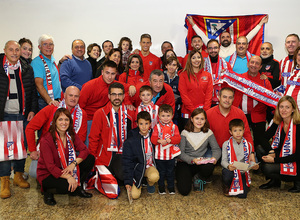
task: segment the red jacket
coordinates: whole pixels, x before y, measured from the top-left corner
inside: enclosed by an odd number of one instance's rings
[[[161,90],[160,95],[154,104],[160,106],[163,104],[167,104],[173,107],[173,112],[175,112],[175,100],[174,93],[171,87],[166,83],[164,83],[162,91]],[[149,85],[150,87],[150,83],[148,80],[147,82],[141,83],[137,85],[136,90],[137,91],[134,97],[134,100],[132,104],[137,108],[140,105],[141,101],[139,94],[140,88],[145,85]]]
[[[190,81],[189,81],[187,72],[185,71],[180,74],[179,81],[179,85],[178,85],[181,98],[183,103],[182,110],[181,109],[182,114],[188,114],[187,116],[189,117],[193,111],[195,109],[199,107],[201,105],[206,112],[211,106],[213,91],[213,84],[211,74],[202,69],[197,73],[196,74],[196,79],[195,77],[191,75],[190,77]]]
[[[37,113],[29,123],[26,128],[25,132],[29,151],[32,152],[37,150],[36,147],[37,146],[35,142],[35,131],[42,129],[41,138],[45,133],[49,132],[50,124],[52,121],[54,114],[57,109],[57,107],[53,105],[48,105]],[[77,134],[82,141],[84,142],[86,138],[87,128],[87,116],[86,112],[82,109],[82,114],[83,112],[82,119],[82,123],[80,128]]]
[[[266,113],[267,105],[261,102],[258,102],[258,103],[252,110],[250,114],[251,114],[251,119],[253,123],[265,122],[266,120]],[[256,83],[266,88],[271,91],[273,91],[271,84],[269,81],[270,80],[264,80],[260,79],[260,73],[258,73],[256,77],[253,77],[248,74],[248,72],[245,73],[240,76],[247,78]],[[233,105],[241,108],[242,103],[243,99],[243,93],[239,91],[235,90],[234,100]],[[248,102],[253,102],[253,99],[249,97],[248,98]]]
[[[158,69],[160,69],[160,58],[151,53],[148,54],[150,55],[144,56],[142,54],[140,50],[139,54],[141,57],[143,61],[143,63],[144,73],[143,78],[145,82],[149,80],[150,74],[153,70]]]
[[[41,184],[44,179],[50,175],[52,175],[56,178],[59,178],[62,174],[62,170],[63,170],[56,145],[50,133],[48,131],[42,138],[40,142],[40,157],[38,161],[37,170],[37,179],[40,183]],[[75,139],[73,144],[74,144],[75,151],[79,152],[79,155],[76,157],[85,160],[89,154],[89,150],[87,148],[78,136],[78,135],[75,134]],[[66,148],[66,152],[65,154],[67,158],[66,159],[68,162],[68,148]]]
[[[136,71],[130,69],[129,72],[128,78],[126,72],[122,73],[119,77],[119,82],[122,82],[126,84],[135,86],[140,83],[144,81],[142,76],[140,76],[140,72],[138,71],[134,72]],[[126,79],[127,77],[127,81]]]
[[[88,118],[88,120],[93,120],[94,113],[100,108],[104,107],[109,101],[108,94],[108,89],[110,85],[103,81],[103,77],[102,75],[97,78],[89,81],[83,85],[80,93],[80,97],[79,101],[80,107],[86,111]],[[121,82],[120,83],[124,85],[125,89],[125,93],[129,91],[128,90],[129,86]],[[128,100],[127,94],[125,99]],[[127,102],[124,100],[125,103],[129,102],[127,100]],[[116,82],[118,81],[112,81],[114,82],[112,83]]]
[[[110,146],[109,140],[110,124],[108,124],[107,117],[109,120],[112,106],[110,102],[109,103],[95,112],[89,136],[89,149],[92,155],[94,155],[96,160],[95,161],[95,165],[102,165],[109,166],[112,156],[112,152],[107,150]],[[127,126],[127,133],[133,128],[134,116],[135,115],[134,111],[126,110],[128,111]]]

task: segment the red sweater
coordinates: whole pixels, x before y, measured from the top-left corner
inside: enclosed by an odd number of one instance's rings
[[[110,126],[108,123],[107,118],[109,119],[111,117],[110,114],[112,106],[110,102],[109,103],[95,112],[94,117],[92,124],[91,129],[89,136],[89,149],[92,155],[94,155],[96,160],[95,161],[95,165],[102,165],[109,166],[112,156],[112,152],[106,149],[110,147],[109,138]],[[128,114],[127,123],[127,135],[129,131],[129,130],[133,128],[134,117],[135,113],[134,111],[127,110]]]
[[[261,102],[257,102],[259,103],[251,110],[251,119],[253,123],[265,122],[266,120],[266,113],[267,105]],[[271,84],[269,80],[261,80],[260,77],[260,73],[258,73],[256,77],[253,77],[248,74],[248,72],[242,74],[242,77],[247,78],[256,83],[266,88],[271,91],[273,91]],[[239,91],[236,90],[235,92],[233,105],[241,108],[242,103],[243,99],[243,93]],[[251,104],[253,103],[253,99],[249,97],[247,103]]]
[[[108,94],[108,89],[110,85],[103,81],[103,77],[102,75],[97,78],[89,81],[83,85],[80,93],[80,97],[79,101],[80,107],[86,111],[88,119],[86,120],[93,120],[94,113],[100,108],[104,107],[109,101]],[[125,89],[125,92],[129,92],[128,91],[129,86],[121,82],[120,83],[124,85]],[[126,94],[126,100],[128,100],[128,97]],[[123,101],[127,103],[129,102],[125,100]],[[112,81],[114,82],[112,83],[116,82],[118,81]]]
[[[159,96],[154,104],[160,106],[163,104],[167,104],[173,107],[173,112],[175,112],[175,100],[174,93],[171,87],[166,83],[164,83],[162,91],[160,92],[160,96]],[[141,83],[137,85],[136,90],[137,91],[134,97],[132,105],[133,104],[136,108],[140,105],[141,101],[139,94],[140,88],[145,85],[149,85],[150,87],[150,83],[148,80],[147,82]]]
[[[45,133],[49,132],[50,124],[52,121],[54,114],[57,109],[58,108],[52,105],[48,105],[37,113],[29,123],[26,128],[25,132],[29,151],[32,152],[37,150],[36,147],[37,146],[35,142],[35,131],[42,129],[41,138]],[[84,142],[86,138],[87,128],[87,116],[86,112],[82,109],[82,114],[83,112],[82,119],[82,123],[80,128],[77,134],[82,141]]]
[[[210,125],[210,128],[213,132],[220,147],[221,149],[223,144],[223,143],[228,140],[231,136],[229,132],[229,122],[233,119],[239,119],[243,120],[245,126],[245,130],[244,135],[245,139],[253,145],[253,141],[248,123],[247,119],[243,111],[235,106],[231,106],[231,108],[229,113],[225,118],[221,113],[219,107],[220,106],[214,106],[214,107],[208,110],[207,113],[207,119]]]
[[[141,57],[143,61],[143,63],[144,73],[143,78],[145,82],[149,80],[150,74],[153,70],[158,69],[160,69],[160,58],[156,56],[150,52],[147,56],[143,56],[140,50],[139,54]]]
[[[211,106],[213,91],[213,84],[211,74],[201,69],[197,74],[196,72],[196,77],[195,77],[191,75],[190,77],[190,81],[189,81],[187,72],[185,71],[180,74],[179,81],[179,90],[180,94],[183,104],[181,112],[190,116],[194,109],[198,108],[201,105],[206,112]]]
[[[42,181],[50,175],[52,175],[56,178],[58,178],[63,174],[61,173],[63,169],[60,161],[56,144],[53,140],[52,136],[48,131],[42,138],[40,142],[40,157],[38,161],[37,170],[37,179],[41,185]],[[75,134],[75,138],[74,145],[75,151],[79,152],[78,158],[86,159],[89,154],[89,150],[87,148],[78,136],[78,135]],[[68,148],[65,148],[65,154],[67,158],[66,159],[68,162],[68,154],[69,156]]]

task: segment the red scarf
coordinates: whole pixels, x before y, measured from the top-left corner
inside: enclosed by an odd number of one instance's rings
[[[76,160],[76,153],[71,138],[67,132],[66,134],[68,151],[69,153],[68,162],[68,164],[66,160],[65,149],[63,143],[58,133],[56,131],[56,142],[58,153],[61,163],[63,169],[64,169],[69,165],[75,160]],[[80,172],[78,164],[73,171],[73,176],[77,181],[80,186]]]
[[[237,170],[237,169],[232,172],[234,172],[234,176],[232,182],[229,192],[229,195],[236,195],[244,193],[243,185],[242,180],[241,174],[240,170]],[[231,137],[228,142],[226,149],[227,149],[228,160],[230,164],[233,164],[234,161],[237,161],[237,158],[234,150],[233,143],[233,137]],[[245,163],[249,164],[249,160],[250,148],[249,144],[244,137],[243,139],[244,157]],[[245,171],[246,183],[249,188],[251,181],[249,171],[247,171],[246,173]]]
[[[3,67],[5,71],[9,81],[8,92],[7,96],[7,100],[9,100],[10,88],[10,74],[8,72],[8,68],[14,70],[18,69],[19,67],[19,76],[21,84],[22,94],[22,113],[24,116],[25,112],[25,92],[22,80],[22,74],[20,60],[14,65],[10,64],[7,59],[5,54],[4,56],[3,63]]]
[[[109,140],[110,146],[107,150],[108,151],[117,152],[121,154],[123,150],[123,144],[124,142],[127,138],[127,118],[128,114],[127,113],[127,109],[124,104],[121,105],[118,111],[118,116],[119,126],[118,124],[120,139],[120,146],[118,146],[117,123],[115,116],[115,111],[112,106],[110,101],[109,104],[111,106],[110,117],[109,119],[106,114],[106,117],[107,121],[110,128],[109,136]],[[103,113],[105,114],[104,111],[103,109]]]
[[[150,166],[154,166],[153,161],[153,156],[152,152],[153,152],[152,146],[152,142],[151,144],[149,133],[148,132],[147,136],[143,136],[144,144],[145,153],[146,159],[146,168],[149,168]]]
[[[295,153],[296,151],[296,126],[297,125],[293,124],[293,118],[290,122],[289,127],[286,133],[286,134],[281,151],[280,156],[281,157],[285,157]],[[291,162],[289,163],[280,163],[280,173],[283,175],[297,176],[297,166],[296,162]],[[283,129],[283,122],[281,122],[281,123],[278,127],[274,136],[273,139],[272,146],[271,144],[272,149],[277,149],[279,145],[280,139],[281,130]]]

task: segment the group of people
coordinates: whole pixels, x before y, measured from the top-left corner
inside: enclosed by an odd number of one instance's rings
[[[175,181],[179,194],[188,195],[192,189],[198,191],[203,189],[203,184],[209,180],[218,161],[221,163],[224,195],[246,198],[251,183],[249,171],[237,169],[234,162],[241,162],[250,165],[252,169],[260,169],[270,181],[260,186],[261,190],[280,186],[281,180],[294,182],[294,186],[289,192],[300,192],[300,177],[297,168],[300,164],[299,115],[300,98],[299,97],[300,42],[297,34],[291,34],[286,37],[285,45],[289,55],[280,62],[274,60],[272,44],[268,42],[262,44],[260,56],[248,52],[248,42],[268,20],[268,17],[263,18],[260,24],[246,36],[240,36],[234,45],[229,33],[225,31],[219,37],[220,41],[207,38],[195,24],[192,18],[187,17],[197,34],[193,36],[191,44],[193,50],[184,57],[177,57],[172,44],[166,40],[161,47],[163,56],[159,58],[150,52],[152,42],[150,34],[142,34],[140,40],[140,49],[133,50],[131,40],[127,37],[121,38],[117,49],[110,40],[103,41],[102,48],[96,43],[90,44],[87,48],[88,59],[84,58],[86,46],[83,40],[75,39],[72,43],[72,55],[65,55],[59,61],[57,66],[53,56],[54,40],[52,36],[43,34],[39,39],[38,44],[40,54],[32,60],[32,42],[24,38],[19,41],[8,41],[5,45],[4,54],[0,54],[1,63],[0,74],[0,121],[22,121],[25,133],[25,144],[31,155],[30,176],[36,178],[44,195],[44,202],[49,205],[55,205],[54,193],[68,193],[73,196],[89,198],[93,195],[85,191],[84,186],[91,183],[91,175],[100,176],[101,166],[106,168],[114,180],[114,184],[124,185],[134,200],[140,198],[142,185],[146,184],[148,193],[154,193],[157,181],[159,194],[175,194]],[[239,90],[222,79],[227,72],[247,80],[263,90],[276,91],[282,95],[275,110],[261,100]],[[0,161],[1,192],[0,198],[10,198],[10,172],[14,171],[14,184],[22,188],[31,187],[24,177],[25,158],[18,160]],[[267,116],[273,119],[266,130]],[[99,60],[102,49],[106,55]],[[201,50],[204,43],[207,50]],[[273,137],[272,144],[268,141]],[[39,139],[36,143],[36,133]]]

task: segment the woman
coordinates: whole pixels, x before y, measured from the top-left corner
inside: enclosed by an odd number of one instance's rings
[[[262,148],[261,146],[256,150],[265,154],[261,157],[264,162],[262,165],[262,170],[269,182],[260,186],[259,189],[267,189],[280,186],[281,180],[286,181],[294,181],[294,187],[288,190],[289,192],[298,193],[300,192],[300,152],[300,115],[295,100],[290,96],[284,96],[279,101],[276,107],[272,126],[265,132],[265,141]],[[271,146],[268,141],[271,137],[274,137]]]
[[[72,125],[73,121],[70,112],[64,108],[59,108],[55,113],[48,133],[43,136],[40,142],[40,156],[37,168],[37,178],[41,185],[44,192],[44,202],[48,205],[56,205],[53,195],[54,192],[61,194],[69,193],[74,196],[77,195],[81,197],[88,198],[92,197],[92,194],[85,192],[82,187],[90,171],[94,167],[95,158],[91,155],[90,155],[88,150],[84,144],[75,132]],[[78,156],[76,156],[76,152],[80,152]]]
[[[214,166],[219,158],[221,157],[221,151],[213,133],[209,128],[209,124],[207,120],[206,112],[202,109],[196,108],[192,113],[185,127],[181,134],[181,141],[179,147],[181,151],[181,155],[178,156],[179,160],[177,164],[176,170],[176,174],[177,186],[179,192],[183,195],[188,195],[193,187],[191,183],[193,179],[194,185],[194,190],[199,191],[200,187],[201,180],[204,180],[208,178],[213,174]],[[205,154],[208,148],[208,145],[210,145],[212,152],[211,162],[213,163],[202,164],[201,159]]]
[[[32,47],[33,49],[32,43],[29,39],[23,38],[21,38],[18,43],[20,44],[21,50],[21,56],[30,64],[32,60]]]
[[[300,108],[300,68],[300,47],[298,47],[295,52],[293,57],[294,61],[294,66],[293,71],[287,81],[287,87],[286,85],[285,95],[288,95],[293,97],[297,104],[299,110]]]
[[[87,53],[88,57],[87,59],[91,64],[92,68],[93,78],[95,78],[96,72],[99,65],[98,66],[97,60],[100,56],[102,50],[101,49],[99,45],[95,43],[90,44],[87,48]]]
[[[139,54],[134,54],[129,57],[124,73],[121,74],[119,78],[119,81],[127,84],[136,86],[138,83],[143,82],[143,72],[144,74],[143,63],[142,59]]]
[[[121,61],[122,59],[122,55],[121,50],[118,49],[118,48],[115,48],[111,49],[107,57],[103,63],[102,64],[102,65],[97,68],[96,78],[100,76],[102,74],[103,64],[104,63],[109,60],[113,61],[117,64],[118,68],[117,70],[118,72],[116,78],[117,81],[119,77],[119,76],[123,71],[123,66]]]
[[[179,90],[181,97],[183,103],[181,112],[182,118],[182,124],[179,128],[183,128],[188,119],[195,108],[203,108],[206,112],[211,106],[213,90],[213,84],[211,74],[203,70],[204,65],[204,61],[202,57],[201,53],[196,50],[190,51],[190,53],[185,67],[179,78]]]

